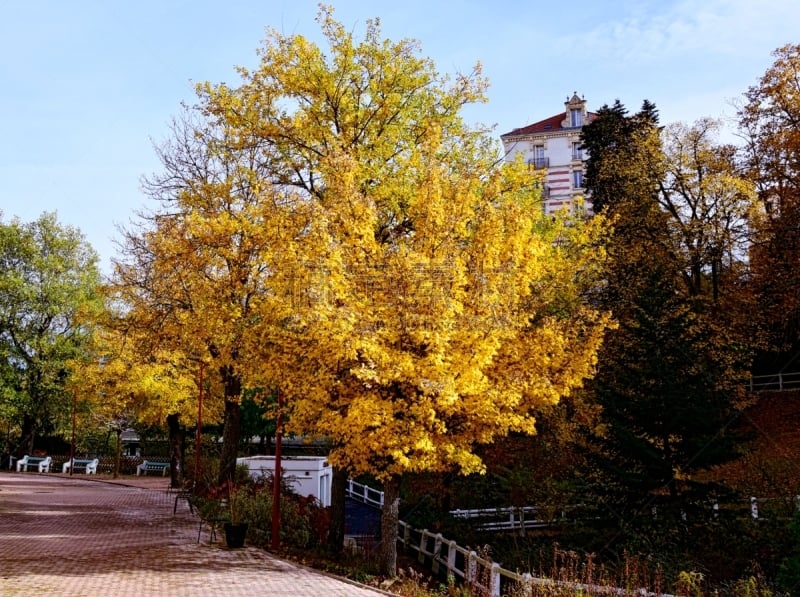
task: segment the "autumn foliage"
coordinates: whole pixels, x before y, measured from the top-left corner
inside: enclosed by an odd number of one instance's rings
[[[360,42],[323,7],[318,18],[329,48],[322,49],[301,36],[269,31],[256,70],[240,69],[241,86],[199,84],[199,105],[175,122],[173,138],[159,150],[166,171],[149,179],[149,191],[162,204],[126,235],[129,260],[117,263],[110,295],[122,306],[117,327],[133,339],[140,354],[175,353],[207,363],[218,379],[224,399],[227,434],[244,387],[271,387],[284,395],[290,431],[331,442],[330,462],[354,474],[369,473],[387,483],[389,523],[400,476],[407,471],[484,470],[474,449],[512,431],[533,433],[537,409],[567,395],[591,374],[608,316],[591,308],[582,297],[601,269],[603,220],[544,218],[537,180],[521,163],[501,164],[487,129],[466,127],[459,114],[465,104],[484,100],[485,83],[479,69],[451,80],[438,74],[413,41],[382,40],[378,23],[370,20]],[[393,555],[386,554],[387,571],[393,572]]]

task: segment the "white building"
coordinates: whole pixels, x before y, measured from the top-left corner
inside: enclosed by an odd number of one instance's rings
[[[330,507],[331,497],[331,488],[333,475],[332,468],[325,457],[307,456],[281,456],[281,472],[283,480],[300,496],[307,496],[312,495],[318,499],[323,507]],[[274,472],[275,462],[275,456],[261,455],[257,456],[237,458],[237,465],[247,465],[251,477],[258,478]]]
[[[504,147],[506,160],[514,161],[520,153],[523,159],[532,168],[545,170],[546,174],[543,192],[544,206],[545,213],[551,214],[565,207],[571,209],[580,203],[588,214],[593,214],[590,198],[586,195],[583,183],[584,165],[587,155],[581,148],[580,137],[582,127],[595,118],[595,114],[586,110],[586,100],[575,94],[565,102],[565,110],[555,115],[504,134],[500,137]]]

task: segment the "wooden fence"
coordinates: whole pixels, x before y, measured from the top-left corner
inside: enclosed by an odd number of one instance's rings
[[[400,521],[398,540],[404,550],[416,552],[418,561],[431,569],[434,574],[454,579],[474,589],[477,594],[499,597],[510,592],[529,594],[534,586],[549,586],[566,588],[578,595],[586,594],[597,595],[631,595],[630,591],[625,589],[574,582],[561,581],[533,576],[529,573],[517,573],[504,569],[499,564],[481,556],[477,551],[461,547],[455,541],[447,539],[440,534],[414,528]],[[675,597],[664,593],[655,593],[639,588],[634,594],[640,597]]]

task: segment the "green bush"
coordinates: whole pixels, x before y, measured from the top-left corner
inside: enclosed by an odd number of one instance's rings
[[[783,561],[780,566],[778,574],[778,584],[782,588],[793,594],[800,590],[800,513],[796,513],[789,525],[789,539],[788,554]]]
[[[231,498],[235,497],[236,517],[242,521],[248,523],[247,539],[253,545],[265,547],[271,545],[273,508],[273,488],[271,479],[267,478],[254,481],[248,476],[241,477],[237,472],[237,481],[203,489],[194,499],[200,516],[206,520],[220,523],[231,519]],[[315,500],[300,497],[285,486],[281,488],[279,518],[280,516],[279,535],[281,545],[304,549],[325,542],[327,538],[328,520],[328,511]]]
[[[245,512],[244,518],[249,523],[248,538],[255,545],[268,546],[271,540],[273,504],[274,502],[272,489],[262,486],[249,494],[243,508]],[[281,493],[280,504],[280,522],[279,527],[281,544],[302,548],[310,546],[313,542],[313,536],[310,518],[307,514],[301,512],[296,499]]]

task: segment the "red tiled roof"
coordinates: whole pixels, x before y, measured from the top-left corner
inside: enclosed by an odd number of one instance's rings
[[[566,118],[566,114],[562,112],[548,118],[526,126],[515,129],[508,133],[501,135],[501,138],[512,136],[554,131],[566,130],[574,127],[562,127],[562,123]],[[587,112],[587,120],[590,122],[596,118],[596,113],[591,112]]]

